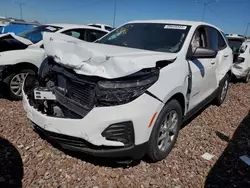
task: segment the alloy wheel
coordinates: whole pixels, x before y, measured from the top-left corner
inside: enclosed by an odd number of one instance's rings
[[[227,79],[226,79],[222,88],[221,97],[221,101],[224,101],[226,97],[229,85],[229,83]]]
[[[17,74],[11,79],[10,84],[10,88],[11,92],[17,96],[22,96],[22,89],[23,83],[25,79],[25,78],[28,73],[19,73]]]
[[[173,110],[167,114],[165,119],[160,128],[158,135],[157,144],[158,144],[158,148],[159,150],[164,152],[167,150],[174,140],[174,139],[176,136],[178,126],[179,116],[178,118],[178,113],[174,110]]]

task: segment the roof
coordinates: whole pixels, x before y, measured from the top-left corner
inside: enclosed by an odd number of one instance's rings
[[[70,28],[74,29],[72,28],[79,28],[88,29],[92,29],[102,31],[107,32],[107,31],[100,28],[98,28],[82,24],[62,24],[58,23],[60,24],[45,24],[48,25],[57,27],[61,27],[65,29],[66,28],[70,29]]]
[[[232,39],[232,38],[237,39],[246,39],[246,37],[242,35],[236,34],[226,34],[227,38]]]
[[[171,24],[175,24],[186,25],[190,26],[201,25],[209,25],[213,26],[212,25],[205,22],[195,21],[179,20],[134,20],[136,21],[127,22],[130,23],[156,23]],[[215,27],[214,25],[213,27]]]
[[[91,25],[104,26],[114,28],[112,26],[105,24],[95,23],[91,23],[86,25]]]

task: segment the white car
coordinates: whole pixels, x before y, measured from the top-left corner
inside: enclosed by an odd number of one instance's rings
[[[250,41],[246,39],[246,37],[241,35],[233,34],[228,34],[227,36],[229,43],[230,47],[233,49],[234,55],[234,64],[232,68],[232,72],[235,77],[240,80],[242,80],[247,83],[249,82],[250,76]]]
[[[88,24],[88,26],[90,26],[103,29],[103,30],[112,31],[114,28],[112,26],[104,24]]]
[[[36,128],[66,149],[80,151],[94,156],[130,158],[139,159],[146,154],[153,161],[158,161],[164,159],[172,149],[176,140],[183,121],[188,119],[207,104],[213,101],[216,105],[221,105],[226,97],[229,85],[233,60],[232,52],[220,30],[212,25],[202,22],[159,20],[137,21],[127,23],[103,37],[94,43],[87,43],[58,34],[44,33],[44,46],[48,59],[41,65],[39,81],[33,75],[28,75],[23,86],[23,105],[29,119],[34,123]]]
[[[0,36],[0,85],[1,89],[10,99],[15,100],[20,100],[22,97],[22,86],[23,80],[26,74],[29,73],[37,72],[40,65],[45,58],[45,53],[43,48],[42,35],[43,32],[53,32],[66,34],[85,41],[92,42],[96,40],[109,32],[105,30],[100,29],[93,27],[84,25],[62,24],[52,24],[50,25],[44,25],[36,27],[30,30],[24,32],[17,36],[13,34],[4,34]]]

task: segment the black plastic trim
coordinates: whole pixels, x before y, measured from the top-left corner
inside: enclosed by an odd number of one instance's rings
[[[184,121],[186,121],[196,114],[197,113],[203,108],[214,100],[218,92],[219,88],[217,89],[209,96],[195,107],[187,113],[185,117],[184,116]]]
[[[160,101],[160,102],[164,102],[163,101],[153,94],[147,90],[145,93],[154,98]]]
[[[34,127],[37,133],[42,135],[44,136],[50,141],[55,144],[57,144],[62,148],[69,151],[80,152],[93,156],[97,157],[116,158],[124,158],[137,159],[141,159],[145,154],[148,145],[147,142],[139,145],[134,145],[134,144],[128,147],[123,147],[101,146],[95,146],[89,143],[85,140],[80,138],[73,137],[47,131],[36,125]]]

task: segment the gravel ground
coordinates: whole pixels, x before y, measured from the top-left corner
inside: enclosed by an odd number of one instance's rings
[[[240,160],[239,156],[246,155],[250,156],[250,117],[249,112],[250,96],[250,84],[237,83],[231,85],[229,96],[226,102],[220,107],[211,106],[206,109],[191,122],[181,130],[176,146],[169,155],[166,160],[153,164],[148,163],[143,160],[134,163],[129,166],[123,166],[101,159],[84,157],[80,158],[72,154],[66,154],[50,145],[47,141],[38,136],[33,130],[31,125],[23,111],[21,102],[11,102],[0,98],[0,187],[18,187],[21,182],[23,187],[72,187],[76,188],[89,187],[163,187],[231,187],[250,187],[250,167]],[[207,152],[216,156],[211,160],[207,161],[200,156]]]

